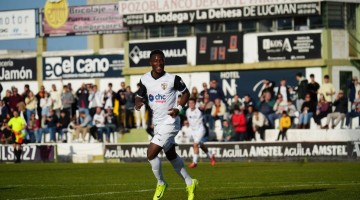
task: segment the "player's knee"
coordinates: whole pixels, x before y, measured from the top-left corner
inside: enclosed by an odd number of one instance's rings
[[[166,158],[170,161],[176,159],[177,157],[177,156],[176,152],[166,152],[165,155],[166,153]]]
[[[148,160],[152,160],[157,156],[155,154],[148,151],[147,154],[147,158]]]

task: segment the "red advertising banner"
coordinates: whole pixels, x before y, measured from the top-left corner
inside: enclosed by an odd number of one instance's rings
[[[77,35],[105,34],[110,34],[127,32],[129,30],[123,26],[123,21],[122,17],[119,13],[118,4],[105,4],[103,5],[98,5],[76,6],[69,7],[69,13],[68,18],[65,24],[58,28],[54,28],[49,25],[44,17],[44,13],[42,13],[42,35],[48,37],[54,36]]]

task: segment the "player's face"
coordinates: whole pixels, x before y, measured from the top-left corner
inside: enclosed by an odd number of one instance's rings
[[[160,54],[156,54],[152,56],[150,60],[150,64],[152,67],[152,71],[158,74],[162,74],[164,71],[164,65],[165,61],[164,57]]]

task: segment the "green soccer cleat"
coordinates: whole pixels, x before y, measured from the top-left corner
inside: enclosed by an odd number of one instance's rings
[[[195,192],[197,187],[199,183],[197,179],[192,179],[192,185],[186,187],[186,189],[188,193],[188,200],[194,200],[195,196]]]
[[[165,183],[162,185],[158,184],[156,188],[155,194],[154,195],[153,200],[160,200],[163,196],[163,195],[166,190],[168,186],[168,185],[169,184]]]

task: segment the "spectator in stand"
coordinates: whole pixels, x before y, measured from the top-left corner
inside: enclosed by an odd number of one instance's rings
[[[199,96],[200,96],[198,91],[197,87],[194,86],[191,91],[190,96],[191,99],[195,99],[197,103],[198,102],[200,101]]]
[[[108,89],[104,91],[104,108],[110,108],[108,107],[113,108],[114,106],[114,102],[116,97],[116,93],[113,91],[112,87],[112,83],[108,83]]]
[[[119,106],[118,111],[119,115],[118,116],[118,123],[120,128],[124,129],[124,132],[128,132],[127,128],[126,130],[125,116],[126,112],[125,107],[127,101],[126,99],[125,92],[121,92],[119,98],[118,103],[119,101]]]
[[[177,144],[181,143],[179,144],[190,143],[191,141],[191,135],[190,131],[191,131],[188,120],[184,120],[183,125],[181,129],[175,138],[175,141]]]
[[[211,117],[212,108],[214,104],[211,100],[210,102],[209,95],[206,93],[205,92],[203,100],[200,105],[199,108],[203,113],[204,122],[206,123],[211,131],[214,130],[214,124],[212,116]]]
[[[147,124],[145,119],[146,107],[147,106],[143,106],[139,109],[141,110],[137,110],[133,111],[135,112],[136,123],[136,127],[138,128],[143,127],[141,128],[145,129],[147,128]],[[138,83],[137,86],[137,91],[138,91],[140,87],[140,83]],[[137,92],[136,93],[137,95]]]
[[[126,112],[125,115],[126,121],[125,119],[127,129],[135,128],[134,110],[135,102],[135,95],[131,90],[130,86],[128,86],[126,87],[125,96],[126,100],[125,107]]]
[[[253,100],[249,94],[245,94],[243,99],[243,103],[245,107],[245,112],[246,112],[248,111],[248,107],[251,106],[253,106],[254,108],[255,104]]]
[[[25,123],[27,122],[26,111],[26,106],[24,102],[22,101],[17,104],[17,108],[16,110],[18,111],[18,115],[22,118],[24,119]]]
[[[313,117],[314,120],[317,125],[321,127],[321,119],[326,117],[328,115],[330,108],[330,103],[326,101],[324,94],[320,93],[319,96],[319,100],[317,104],[316,111],[316,112]]]
[[[9,112],[10,110],[10,98],[12,95],[12,91],[10,90],[6,90],[5,97],[2,98],[4,99],[2,99],[7,107],[9,108]]]
[[[287,110],[288,114],[291,119],[292,127],[294,126],[294,120],[296,117],[296,115],[298,112],[295,106],[292,101],[293,100],[288,100],[288,108]]]
[[[37,112],[38,118],[41,123],[42,120],[42,111],[41,100],[44,98],[45,94],[46,90],[45,92],[45,87],[43,86],[41,86],[40,89],[36,95],[35,94],[37,101]]]
[[[352,105],[352,109],[351,112],[347,113],[346,116],[346,128],[350,128],[350,119],[354,118],[355,117],[359,117],[358,127],[357,125],[356,129],[360,129],[360,89],[357,94],[358,94],[357,98],[355,98]]]
[[[67,141],[67,135],[68,127],[70,123],[71,119],[70,118],[70,113],[69,115],[68,110],[62,109],[60,113],[60,117],[56,126],[57,126],[56,130],[58,133],[58,141],[63,141],[61,142],[66,143]]]
[[[232,100],[229,110],[231,115],[232,114],[234,113],[234,109],[237,107],[239,108],[243,105],[241,101],[239,100],[239,96],[235,94],[233,98],[233,102]]]
[[[247,137],[246,128],[246,118],[243,112],[243,110],[237,107],[234,109],[234,113],[232,116],[232,125],[234,128],[235,133],[234,140],[237,141],[245,141]]]
[[[36,143],[34,142],[41,143],[41,131],[40,122],[38,118],[37,118],[35,113],[31,113],[31,114],[28,121],[27,125],[27,129],[26,130],[28,136],[29,134],[30,142],[32,143]]]
[[[255,131],[253,131],[252,122],[253,110],[254,110],[253,106],[249,106],[247,112],[245,112],[246,110],[245,111],[245,106],[241,106],[243,107],[240,107],[240,109],[244,109],[244,111],[243,111],[246,117],[246,123],[247,131],[246,129],[247,135],[247,140],[251,141],[255,141],[256,140],[255,137]]]
[[[67,85],[64,85],[63,88],[63,92],[61,97],[61,101],[62,105],[63,108],[69,116],[69,118],[73,115],[72,110],[72,105],[75,101],[74,95],[72,94]]]
[[[106,133],[112,133],[116,134],[117,130],[117,122],[116,117],[113,112],[112,107],[111,109],[110,107],[106,109],[106,112],[104,116],[105,117],[105,121]],[[115,140],[114,142],[116,142]]]
[[[84,82],[81,87],[77,90],[76,95],[78,99],[78,104],[79,112],[83,112],[87,115],[89,115],[89,91],[86,86]]]
[[[17,108],[18,103],[23,102],[23,100],[22,96],[20,96],[16,87],[12,87],[12,96],[9,97],[9,105],[11,112],[18,109]]]
[[[78,111],[78,101],[77,97],[76,92],[73,88],[71,83],[69,83],[67,84],[69,92],[72,94],[74,100],[72,104],[71,105],[71,113],[70,118],[73,118],[76,114],[77,109]]]
[[[340,89],[333,103],[333,106],[335,106],[335,108],[334,112],[328,114],[327,116],[327,120],[326,125],[321,128],[324,129],[328,129],[329,127],[330,121],[332,121],[332,128],[335,128],[345,117],[347,113],[348,105],[348,100],[346,96],[345,98],[344,92],[341,90]]]
[[[1,99],[1,94],[3,90],[2,84],[0,82],[0,101]]]
[[[50,142],[56,142],[56,131],[58,120],[58,118],[53,109],[50,109],[49,111],[49,115],[47,117],[45,122],[46,128],[43,128],[42,131],[44,133],[50,133]]]
[[[8,114],[3,120],[0,124],[1,124],[0,129],[0,144],[11,144],[12,142],[12,131],[9,129],[7,124],[10,119],[10,114]]]
[[[274,113],[273,107],[274,107],[275,102],[271,97],[271,93],[269,91],[265,91],[262,96],[261,95],[260,100],[257,104],[257,107],[261,113],[265,115],[268,119],[268,116],[272,113]]]
[[[223,128],[223,132],[222,139],[223,137],[222,141],[227,142],[236,140],[235,139],[235,133],[233,127],[229,124],[228,120],[223,120],[223,124],[222,122]]]
[[[282,137],[282,141],[284,141],[286,137],[286,140],[288,140],[287,137],[287,131],[291,126],[291,120],[286,111],[283,111],[282,115],[280,119],[280,129],[277,140],[275,141],[279,141],[281,135]]]
[[[50,92],[50,97],[52,101],[52,108],[58,118],[60,115],[60,111],[62,106],[61,99],[62,91],[57,90],[57,88],[55,84],[52,84],[52,90]],[[61,89],[62,87],[62,80],[61,82]]]
[[[267,129],[269,125],[268,120],[265,115],[260,112],[256,109],[254,109],[252,119],[252,125],[253,131],[254,133],[258,132],[262,141],[266,140],[265,139],[265,130]]]
[[[29,120],[32,113],[36,113],[37,107],[37,100],[33,92],[29,90],[28,95],[25,99],[26,109],[26,116],[27,120]]]
[[[325,99],[329,104],[330,102],[329,112],[331,112],[331,105],[333,100],[333,96],[336,92],[335,88],[333,84],[329,82],[329,76],[327,75],[325,75],[323,80],[323,84],[320,87],[318,91],[319,95],[320,93],[324,94]]]
[[[274,113],[269,114],[268,117],[270,124],[271,128],[275,128],[275,120],[280,118],[282,115],[283,111],[287,111],[288,109],[288,102],[283,100],[283,96],[280,94],[278,94],[277,97],[276,101],[273,107],[273,109]]]
[[[95,115],[97,108],[98,107],[102,108],[103,106],[102,99],[103,101],[102,94],[100,91],[98,91],[97,85],[93,85],[89,95],[89,112],[91,117],[93,117]]]
[[[307,90],[311,97],[311,101],[315,103],[319,102],[318,101],[318,91],[320,87],[320,85],[315,81],[315,77],[314,74],[310,74],[310,81],[307,86]]]
[[[96,130],[98,134],[96,137],[97,138],[99,142],[103,142],[103,134],[105,131],[106,135],[106,141],[109,142],[110,140],[110,133],[105,126],[105,117],[104,112],[103,112],[101,107],[97,107],[96,110],[96,112],[93,118],[92,124],[93,124],[95,128],[96,126]]]
[[[262,97],[264,93],[269,93],[271,95],[271,99],[275,98],[274,97],[274,92],[275,82],[265,79],[263,82],[263,86],[262,90],[260,94],[261,94],[259,98],[261,98],[261,95]]]
[[[227,107],[227,102],[225,101],[225,97],[223,92],[221,88],[218,87],[218,84],[216,80],[211,80],[210,85],[210,89],[209,87],[208,92],[210,100],[211,101],[215,102],[215,99],[220,99]]]
[[[213,121],[211,122],[215,123],[216,119],[217,120],[223,121],[226,110],[226,106],[225,105],[221,100],[220,98],[216,98],[213,107],[212,105],[211,116],[213,117]],[[210,127],[214,127],[214,124],[210,126]],[[212,128],[211,130],[213,130]]]
[[[52,101],[49,96],[49,93],[47,92],[45,92],[44,97],[45,98],[41,98],[40,101],[41,101],[40,104],[42,110],[41,115],[42,116],[41,119],[41,127],[44,127],[46,119],[49,114],[49,110],[51,109],[52,105]]]
[[[360,85],[358,81],[358,78],[355,76],[353,76],[352,79],[348,80],[347,83],[348,88],[350,89],[349,94],[349,100],[351,103],[351,107],[354,102],[354,101],[357,97],[357,95],[360,90]]]
[[[301,72],[300,72],[296,74],[296,79],[298,82],[298,84],[296,90],[295,89],[297,96],[296,103],[296,107],[299,112],[301,112],[301,107],[305,99],[305,95],[307,94],[307,90],[308,82],[306,78],[305,78]]]
[[[302,129],[309,129],[310,127],[309,122],[310,124],[310,120],[315,112],[316,112],[316,103],[312,101],[311,100],[311,96],[309,92],[308,94],[306,94],[304,103],[302,104],[301,111],[299,115],[299,123],[297,127],[297,128]]]
[[[203,90],[200,92],[199,97],[199,101],[203,101],[205,93],[209,94],[208,93],[208,86],[206,82],[203,82],[202,87],[203,85]]]
[[[278,88],[277,95],[280,94],[282,95],[283,99],[283,100],[287,102],[288,100],[289,98],[290,100],[290,92],[289,88],[290,88],[287,84],[286,80],[285,79],[281,79],[280,82],[280,84]]]
[[[29,85],[27,84],[25,84],[24,89],[24,90],[21,96],[22,96],[23,101],[25,101],[26,97],[28,97],[29,94],[31,90],[30,89]]]
[[[86,133],[89,133],[92,121],[92,119],[90,115],[85,113],[85,111],[80,111],[79,116],[80,116],[80,120],[78,120],[82,123],[74,125],[75,131],[73,137],[73,141],[77,141],[78,143],[80,134],[81,132],[82,136],[82,141],[86,141],[85,140]]]
[[[0,122],[1,124],[6,117],[9,112],[9,110],[8,106],[6,106],[3,100],[0,100]]]

